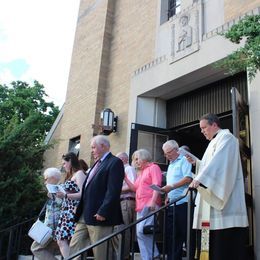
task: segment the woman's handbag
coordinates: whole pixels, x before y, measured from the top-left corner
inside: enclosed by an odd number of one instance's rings
[[[44,224],[43,222],[38,219],[37,219],[35,223],[33,224],[28,233],[29,236],[34,240],[41,245],[45,245],[52,237],[52,229]]]
[[[158,223],[154,224],[156,225],[152,224],[154,225],[148,224],[150,225],[144,225],[143,228],[143,234],[147,234],[160,233],[160,229]]]
[[[158,221],[156,214],[154,216],[155,220],[151,221],[153,222],[152,224],[150,220],[149,222],[150,216],[148,219],[144,220],[145,222],[145,223],[143,227],[143,234],[149,234],[160,233],[160,229]],[[149,208],[145,208],[144,210],[146,211],[145,214],[145,215],[149,214]]]
[[[48,202],[47,200],[45,204],[43,207],[38,216],[38,218],[34,224],[33,224],[28,233],[29,236],[35,241],[41,245],[44,245],[53,238],[52,237],[53,230],[42,222],[40,219],[41,216],[44,212],[46,208]],[[53,198],[52,207],[53,208],[54,199]]]

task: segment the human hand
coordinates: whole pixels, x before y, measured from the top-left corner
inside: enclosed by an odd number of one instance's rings
[[[101,221],[105,221],[106,219],[106,218],[98,214],[96,214],[93,216],[97,219],[95,220]]]
[[[65,197],[66,196],[66,192],[65,194],[62,192],[58,192],[60,191],[56,192],[56,197],[61,198],[61,199]]]
[[[154,211],[156,208],[156,203],[154,202],[149,202],[151,203],[147,203],[149,204],[147,205],[150,211]]]
[[[162,186],[161,191],[162,191],[166,193],[171,192],[169,191],[173,190],[173,186],[171,185],[167,185],[163,187]]]
[[[189,186],[190,188],[194,188],[195,189],[199,187],[200,183],[200,182],[194,179],[190,184]]]
[[[185,156],[188,162],[192,164],[193,165],[197,164],[196,163],[196,162],[192,157],[187,154]]]
[[[48,192],[47,195],[48,198],[52,199],[53,196],[51,195],[53,194]]]

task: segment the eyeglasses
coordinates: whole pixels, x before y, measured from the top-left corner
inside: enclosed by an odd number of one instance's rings
[[[164,152],[164,155],[168,155],[172,153],[175,149],[175,151],[179,150],[176,148],[174,148],[169,151]]]

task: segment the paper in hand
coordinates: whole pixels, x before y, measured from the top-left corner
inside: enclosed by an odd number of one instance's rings
[[[198,158],[194,155],[186,150],[182,148],[179,148],[178,153],[179,154],[185,156],[187,155],[191,157],[194,161],[198,160]]]
[[[159,192],[160,194],[164,194],[164,192],[160,189],[162,188],[157,185],[153,184],[149,186],[151,187],[150,188],[154,190]]]
[[[66,192],[62,186],[61,185],[47,184],[46,185],[47,189],[49,193],[54,193],[61,192],[65,194]]]

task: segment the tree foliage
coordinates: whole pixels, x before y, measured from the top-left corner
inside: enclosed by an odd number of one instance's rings
[[[230,54],[226,59],[222,61],[217,63],[217,66],[227,69],[230,74],[234,74],[243,70],[248,72],[249,80],[252,80],[255,76],[258,70],[260,70],[260,15],[249,15],[251,16],[246,16],[237,23],[232,26],[224,35],[228,39],[235,44],[239,44],[244,40],[244,45],[237,50]]]
[[[55,119],[58,114],[59,110],[52,102],[45,102],[46,93],[43,86],[36,81],[30,86],[24,82],[19,81],[10,83],[12,86],[0,85],[0,180],[0,220],[1,218],[0,229],[6,227],[32,216],[35,216],[46,195],[41,193],[43,187],[40,172],[43,165],[43,153],[49,147],[43,142],[47,132],[51,127]]]

